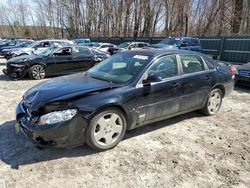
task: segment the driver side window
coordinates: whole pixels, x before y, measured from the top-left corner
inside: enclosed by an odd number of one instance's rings
[[[177,63],[176,56],[165,56],[167,57],[163,57],[157,60],[154,63],[148,71],[148,75],[154,75],[158,76],[162,79],[173,77],[178,75],[178,68]]]
[[[62,49],[61,49],[57,51],[52,55],[56,56],[67,56],[72,54],[72,52],[71,48],[64,48]]]

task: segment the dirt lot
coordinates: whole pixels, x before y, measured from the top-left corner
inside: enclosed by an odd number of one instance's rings
[[[0,143],[0,178],[5,180],[7,187],[23,187],[27,188],[42,187],[121,187],[250,187],[250,89],[237,87],[229,97],[225,98],[219,114],[213,117],[204,117],[195,112],[144,127],[128,132],[125,139],[115,148],[109,151],[97,153],[93,151],[86,146],[70,150],[52,149],[39,150],[35,147],[21,135],[14,137],[14,118],[15,108],[23,93],[32,86],[40,82],[31,80],[11,81],[5,76],[0,73]],[[1,63],[0,70],[5,66]]]

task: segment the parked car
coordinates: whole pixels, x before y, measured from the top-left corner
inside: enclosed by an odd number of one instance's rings
[[[116,46],[116,45],[109,43],[96,43],[92,46],[90,47],[92,47],[99,50],[104,52],[108,52],[109,48],[115,48]]]
[[[121,51],[128,50],[137,50],[145,47],[149,45],[148,43],[142,42],[125,42],[121,44],[116,47],[110,47],[108,50],[108,52],[112,55],[113,55]]]
[[[43,40],[35,42],[24,48],[20,48],[14,51],[13,51],[11,56],[14,57],[23,55],[27,55],[38,54],[47,49],[51,47],[58,47],[62,46],[73,45],[73,42],[68,40],[50,39],[52,40]]]
[[[74,40],[73,39],[74,44],[78,45],[82,45],[86,44],[91,43],[90,39],[88,38],[79,38]]]
[[[250,87],[250,61],[249,63],[238,66],[237,65],[237,70],[235,75],[236,79],[235,77],[236,84],[238,84],[248,86]]]
[[[18,79],[22,78],[28,74],[30,78],[35,79],[42,79],[48,76],[61,75],[88,70],[88,69],[101,61],[105,59],[109,56],[105,53],[92,49],[86,47],[74,46],[67,47],[55,48],[50,48],[37,55],[26,55],[18,57],[12,58],[6,62],[6,69],[2,70],[5,74],[14,79]]]
[[[106,150],[112,148],[122,140],[126,131],[148,124],[192,111],[196,110],[200,110],[206,115],[216,115],[222,105],[222,99],[230,93],[234,87],[234,82],[232,73],[229,66],[221,66],[206,56],[201,54],[188,51],[156,50],[141,50],[139,51],[125,51],[110,57],[92,68],[86,72],[52,79],[33,87],[26,92],[16,111],[16,132],[21,131],[36,144],[41,147],[69,147],[78,146],[86,143],[95,150]]]
[[[153,44],[146,47],[144,48],[148,48],[165,49],[172,49],[172,50],[176,49],[187,50],[201,52],[202,47],[201,49],[200,40],[197,38],[188,37],[178,38],[171,37],[164,39],[157,44]]]
[[[23,39],[9,39],[5,40],[1,42],[0,43],[0,56],[2,56],[2,50],[10,48],[12,48],[17,45],[24,42],[30,41],[31,40]]]
[[[22,42],[14,46],[10,46],[2,48],[1,52],[0,50],[1,56],[4,56],[4,58],[9,59],[12,57],[14,51],[18,50],[20,48],[24,48],[32,44],[33,43],[35,42],[33,41],[25,41],[27,42]]]

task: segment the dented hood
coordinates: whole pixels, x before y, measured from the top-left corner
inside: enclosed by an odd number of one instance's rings
[[[99,80],[89,77],[87,73],[79,73],[77,74],[73,74],[68,76],[64,76],[52,79],[41,83],[33,87],[26,92],[23,97],[23,101],[30,111],[35,111],[43,105],[49,103],[49,102],[66,100],[75,97],[82,95],[89,94],[93,92],[96,92],[112,88],[117,86],[117,84],[111,83],[104,81]]]

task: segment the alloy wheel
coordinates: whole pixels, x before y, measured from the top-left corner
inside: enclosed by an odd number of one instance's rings
[[[221,103],[222,100],[221,95],[220,93],[216,91],[217,92],[212,93],[212,94],[209,99],[208,104],[208,109],[210,113],[215,113],[219,110]]]
[[[45,71],[43,67],[41,66],[37,66],[33,68],[32,73],[32,77],[36,79],[43,79],[45,76]]]
[[[121,134],[123,129],[123,123],[122,119],[118,114],[114,113],[109,113],[104,115],[97,121],[97,122],[94,129],[94,138],[97,143],[103,146],[107,146],[111,145],[115,142],[117,141]]]

